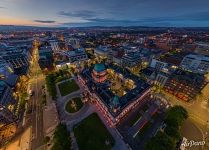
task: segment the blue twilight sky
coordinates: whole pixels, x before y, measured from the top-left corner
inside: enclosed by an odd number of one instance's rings
[[[0,0],[0,24],[32,25],[39,26],[92,26],[96,25],[107,26],[130,26],[134,25],[145,26],[188,26],[209,27],[209,0]]]

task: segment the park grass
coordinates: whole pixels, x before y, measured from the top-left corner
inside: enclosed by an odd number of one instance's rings
[[[83,104],[80,97],[75,97],[77,98],[73,98],[72,100],[69,100],[65,107],[65,110],[70,113],[74,113],[80,110],[83,106]],[[75,103],[77,108],[76,111],[71,105],[72,101],[73,99]]]
[[[60,92],[61,96],[65,96],[75,91],[79,90],[79,87],[75,81],[76,80],[68,80],[68,81],[61,83],[58,85]]]
[[[74,128],[74,134],[76,138],[77,143],[79,148],[79,150],[111,150],[115,142],[113,138],[104,125],[99,117],[96,113],[93,113],[82,121],[76,126]]]

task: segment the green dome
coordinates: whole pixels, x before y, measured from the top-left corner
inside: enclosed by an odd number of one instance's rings
[[[114,96],[113,101],[113,105],[116,106],[120,104],[119,99],[119,97],[118,96]]]
[[[102,71],[106,70],[106,69],[104,64],[100,63],[101,64],[95,64],[94,69],[96,72],[102,72]]]

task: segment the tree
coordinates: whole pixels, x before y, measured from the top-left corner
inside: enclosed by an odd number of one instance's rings
[[[166,114],[165,122],[167,126],[166,127],[164,130],[164,132],[158,132],[156,136],[150,139],[150,140],[146,145],[146,149],[149,150],[171,150],[175,148],[176,144],[179,140],[181,136],[180,135],[180,127],[182,124],[184,120],[188,118],[188,112],[181,106],[174,106],[167,111]]]
[[[168,127],[170,126],[167,126],[164,131],[166,134],[172,138],[177,141],[179,140],[181,136],[180,135],[179,127],[175,128],[177,127],[172,126]]]
[[[188,112],[181,106],[177,106],[179,105],[175,106],[171,108],[167,111],[167,115],[165,121],[165,122],[167,125],[164,131],[165,131],[165,133],[169,136],[175,141],[179,141],[180,137],[180,131],[179,129],[182,124],[184,120],[188,118]]]
[[[56,90],[55,79],[56,79],[54,74],[50,73],[52,74],[49,74],[47,75],[45,81],[46,79],[46,83],[47,89],[49,93],[52,97],[54,99],[56,99],[56,94],[57,94]]]
[[[162,132],[158,132],[156,136],[152,138],[151,139],[146,145],[145,149],[148,150],[174,150],[175,148],[175,144],[169,136]]]
[[[47,135],[44,139],[44,144],[46,144],[50,141],[50,137],[48,136]]]
[[[181,106],[177,105],[177,106],[172,107],[168,110],[166,120],[166,124],[167,123],[169,124],[169,122],[167,122],[169,120],[169,121],[174,120],[176,121],[176,124],[180,125],[182,124],[184,120],[188,118],[188,112]],[[170,125],[172,125],[171,123]]]
[[[67,130],[67,126],[63,124],[59,124],[56,129],[54,135],[53,139],[53,143],[52,150],[71,150],[71,140],[69,134]]]
[[[170,116],[165,119],[165,124],[166,122],[167,126],[172,126],[176,128],[180,127],[179,126],[179,124],[175,117]]]

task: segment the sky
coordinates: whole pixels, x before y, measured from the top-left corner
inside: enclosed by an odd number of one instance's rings
[[[0,25],[22,25],[62,27],[87,26],[155,26],[159,26],[194,27],[209,27],[209,0],[0,0]]]

